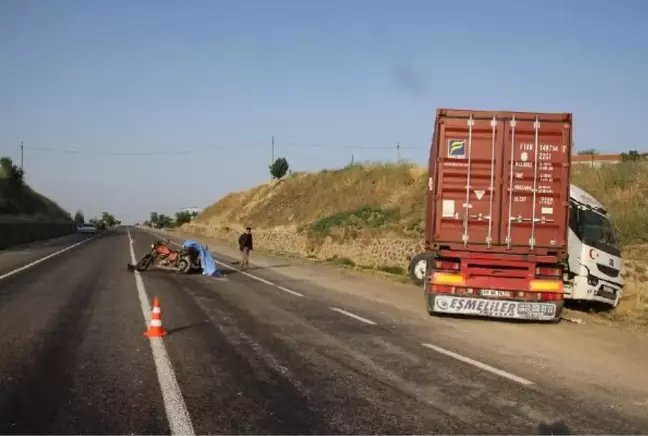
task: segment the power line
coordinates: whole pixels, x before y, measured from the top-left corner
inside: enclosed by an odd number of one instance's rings
[[[41,147],[21,146],[21,162],[23,150],[46,152],[65,154],[84,154],[114,156],[153,156],[174,155],[201,154],[217,151],[221,151],[244,148],[260,147],[261,144],[249,144],[247,145],[237,145],[216,147],[211,146],[207,149],[158,150],[142,151],[112,151],[92,150],[64,149],[45,147]],[[394,146],[368,145],[328,145],[317,143],[306,143],[294,141],[287,141],[278,145],[283,147],[300,148],[339,149],[382,150],[393,150]],[[400,149],[421,149],[424,147],[404,146],[397,143],[397,153],[400,157]],[[272,142],[272,157],[274,158],[276,146],[273,135]]]

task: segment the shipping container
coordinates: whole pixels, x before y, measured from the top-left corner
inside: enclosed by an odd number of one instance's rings
[[[568,113],[534,113],[438,109],[429,162],[429,186],[426,223],[426,246],[435,251],[444,249],[564,257],[567,253],[570,160],[572,144],[572,116]]]
[[[438,109],[429,161],[428,191],[425,230],[425,252],[414,256],[410,263],[410,274],[422,282],[428,312],[534,320],[559,321],[564,305],[564,277],[566,269],[570,194],[570,164],[572,137],[572,115],[567,113],[562,114]]]

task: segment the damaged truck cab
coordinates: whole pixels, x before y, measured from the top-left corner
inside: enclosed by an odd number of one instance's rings
[[[565,298],[583,303],[595,302],[613,307],[617,306],[623,295],[624,280],[622,274],[624,264],[615,229],[610,221],[607,209],[596,199],[579,187],[572,185],[571,190],[569,222],[569,269],[565,286]]]
[[[430,154],[425,238],[425,252],[413,257],[410,269],[424,268],[423,289],[428,312],[519,319],[554,321],[560,319],[564,303],[563,275],[568,269],[568,229],[570,194],[569,182],[572,138],[572,115],[567,113],[556,114],[438,109]]]

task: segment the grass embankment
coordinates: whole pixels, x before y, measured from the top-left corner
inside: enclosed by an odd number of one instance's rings
[[[5,221],[70,221],[71,219],[69,214],[57,204],[53,201],[33,190],[28,185],[15,185],[10,183],[8,179],[0,175],[0,220]]]
[[[308,237],[312,244],[320,244],[328,237],[341,242],[364,236],[394,237],[420,239],[422,234],[427,186],[427,170],[409,165],[372,164],[351,166],[337,170],[325,170],[318,173],[295,174],[281,181],[268,183],[243,192],[230,194],[206,209],[195,222],[214,226],[249,225],[257,229],[272,229],[293,230]],[[586,190],[608,207],[618,230],[628,265],[625,273],[627,284],[625,298],[618,308],[606,316],[616,320],[621,319],[648,325],[648,274],[642,260],[648,251],[639,244],[648,244],[648,164],[629,162],[595,168],[584,165],[574,165],[572,172],[572,182]],[[354,261],[346,258],[333,258],[331,262],[354,267]],[[398,274],[405,272],[401,269],[385,266],[378,269]]]

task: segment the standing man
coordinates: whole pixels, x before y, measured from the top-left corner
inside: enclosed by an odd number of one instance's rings
[[[250,227],[247,227],[244,233],[241,234],[238,241],[239,243],[240,250],[242,253],[242,262],[240,266],[245,267],[249,266],[249,253],[253,248],[253,239]]]

